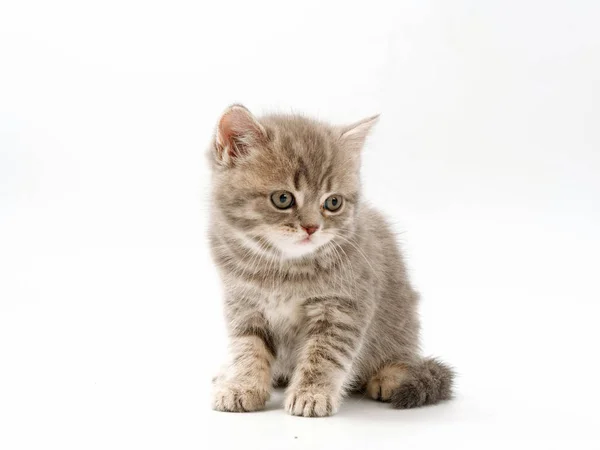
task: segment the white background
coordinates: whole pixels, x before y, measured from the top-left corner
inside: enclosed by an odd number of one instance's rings
[[[522,1],[275,2],[7,1],[0,5],[0,449],[210,448],[280,449],[295,448],[599,448],[600,397],[598,361],[600,207],[600,4],[596,1]],[[441,356],[459,371],[456,401],[414,411],[398,411],[366,399],[350,398],[333,419],[304,419],[285,415],[280,392],[263,413],[227,414],[210,410],[210,381],[225,350],[219,283],[205,244],[209,177],[204,153],[219,114],[231,102],[242,102],[256,113],[293,110],[343,124],[381,111],[383,117],[365,151],[363,176],[367,197],[389,215],[404,247],[417,287],[421,290],[424,352]]]

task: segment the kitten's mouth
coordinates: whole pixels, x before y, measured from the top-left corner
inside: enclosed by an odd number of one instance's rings
[[[300,245],[305,245],[312,242],[311,238],[309,237],[311,236],[307,236],[307,237],[300,241],[299,242]]]

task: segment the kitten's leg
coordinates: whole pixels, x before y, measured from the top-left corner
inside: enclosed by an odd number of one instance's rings
[[[354,301],[336,297],[309,298],[305,303],[307,321],[305,325],[306,339],[300,353],[298,362],[286,394],[285,408],[290,414],[307,417],[326,416],[335,413],[341,401],[344,385],[354,357],[359,349],[364,328],[362,314]]]
[[[371,398],[385,402],[387,402],[391,400],[392,395],[409,376],[409,368],[406,364],[400,363],[392,363],[384,366],[371,377],[367,384],[367,392]]]
[[[215,382],[214,402],[213,406],[215,410],[234,412],[243,412],[254,411],[264,408],[270,394],[271,384],[271,368],[275,355],[275,350],[273,338],[263,317],[257,314],[250,314],[240,321],[239,316],[230,332],[232,361],[227,369]]]

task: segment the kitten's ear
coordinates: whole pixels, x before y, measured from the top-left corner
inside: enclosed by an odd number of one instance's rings
[[[233,105],[226,109],[219,120],[216,131],[214,144],[215,155],[218,162],[228,166],[232,165],[236,159],[247,154],[250,147],[258,145],[265,142],[267,135],[264,128],[250,112],[248,109],[241,105]]]
[[[350,125],[339,128],[340,136],[340,141],[344,147],[357,151],[361,150],[368,135],[373,126],[378,122],[379,114],[378,115],[372,116]]]

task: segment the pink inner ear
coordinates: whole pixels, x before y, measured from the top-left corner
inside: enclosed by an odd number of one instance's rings
[[[219,123],[219,131],[220,143],[228,149],[229,155],[233,157],[240,156],[250,144],[259,141],[263,133],[262,127],[258,124],[246,109],[241,107],[233,107],[222,116]]]
[[[230,146],[231,141],[234,135],[233,129],[233,125],[232,114],[231,112],[224,114],[221,119],[219,123],[219,132],[222,143],[226,146]]]

